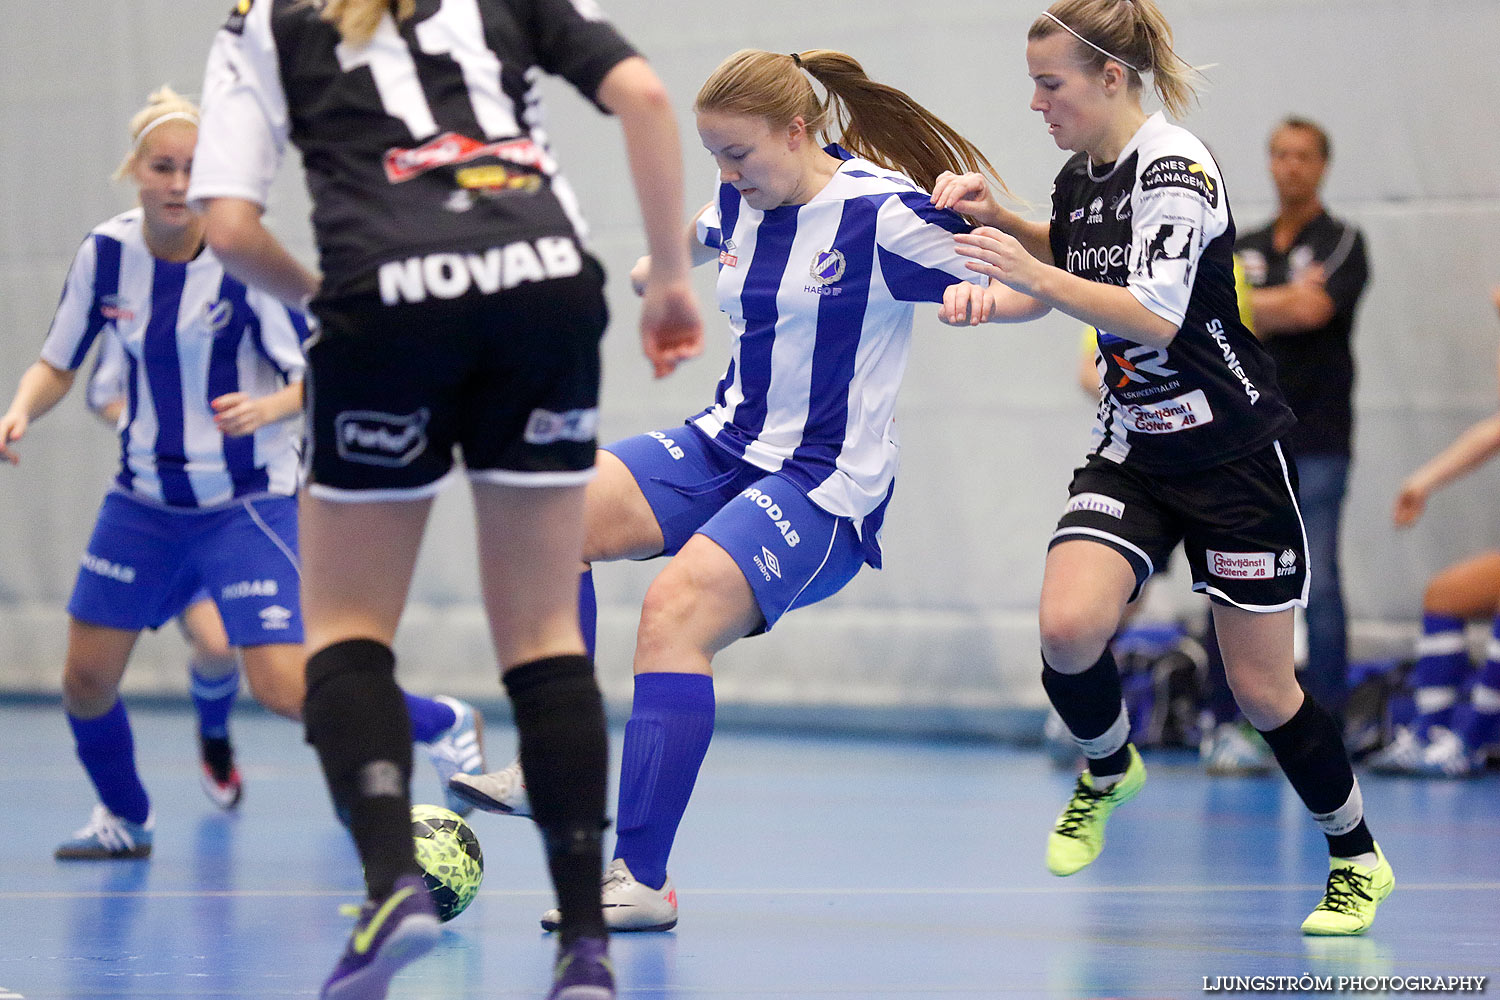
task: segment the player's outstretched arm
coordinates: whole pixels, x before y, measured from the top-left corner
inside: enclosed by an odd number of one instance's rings
[[[995,199],[987,178],[979,172],[961,174],[945,171],[933,183],[932,202],[936,208],[954,211],[971,219],[983,226],[995,228],[1015,238],[1035,258],[1045,263],[1053,263],[1049,239],[1050,223],[1027,221],[1017,213],[1004,207]]]
[[[951,326],[975,326],[986,323],[1017,323],[1039,318],[1051,310],[1048,306],[999,282],[991,282],[985,287],[966,282],[958,282],[946,288],[938,316],[940,321]]]
[[[1408,526],[1416,521],[1424,511],[1427,498],[1438,489],[1475,470],[1500,452],[1500,413],[1474,423],[1445,449],[1414,472],[1403,481],[1397,496],[1393,512],[1393,522],[1400,527]]]
[[[74,382],[76,372],[60,370],[40,358],[30,366],[21,378],[15,395],[4,415],[0,417],[0,460],[18,465],[19,458],[10,446],[23,438],[31,422],[45,414],[65,396]]]
[[[658,378],[670,373],[681,362],[701,353],[703,342],[702,323],[689,278],[690,256],[682,236],[683,183],[680,140],[670,100],[663,84],[643,58],[631,57],[613,67],[599,86],[599,102],[620,119],[634,185],[641,208],[651,262],[645,276],[641,322],[643,348]]]
[[[1091,325],[1144,345],[1164,347],[1175,338],[1178,327],[1145,307],[1125,288],[1088,280],[1037,260],[1015,238],[991,228],[981,228],[972,233],[955,235],[956,251],[969,259],[968,268],[1007,285],[1016,291]]]
[[[321,279],[299,263],[262,223],[262,206],[245,199],[230,197],[214,197],[203,200],[207,242],[228,271],[243,282],[263,289],[289,306],[302,309],[316,292]]]

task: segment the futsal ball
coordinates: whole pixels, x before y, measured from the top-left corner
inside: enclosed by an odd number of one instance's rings
[[[483,856],[478,840],[470,826],[456,813],[436,805],[416,804],[411,810],[416,859],[441,921],[449,921],[462,912],[476,895],[483,877]]]

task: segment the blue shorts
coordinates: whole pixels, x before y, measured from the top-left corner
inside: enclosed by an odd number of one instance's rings
[[[764,618],[764,632],[792,608],[813,604],[837,592],[855,576],[866,560],[853,520],[823,511],[788,481],[743,461],[719,447],[690,424],[618,441],[604,449],[619,458],[630,470],[655,515],[664,537],[663,555],[675,555],[695,532],[705,535],[730,554],[748,581]]]
[[[216,509],[178,511],[143,502],[118,491],[106,494],[67,609],[74,618],[90,624],[133,631],[160,627],[206,593],[215,600],[232,647],[303,642],[295,498],[278,496],[239,501]]]

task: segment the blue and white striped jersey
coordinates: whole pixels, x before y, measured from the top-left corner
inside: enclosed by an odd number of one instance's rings
[[[126,407],[119,423],[122,452],[116,486],[141,498],[179,508],[213,507],[250,495],[295,493],[298,481],[296,438],[289,422],[272,423],[243,438],[226,438],[215,428],[210,400],[235,390],[261,397],[302,378],[305,362],[301,346],[309,331],[305,316],[228,275],[208,248],[186,263],[154,259],[143,240],[141,209],[133,209],[95,227],[76,254],[40,357],[60,370],[77,370],[101,331],[117,339],[123,352]]]
[[[984,283],[954,250],[953,234],[971,229],[959,215],[932,208],[929,195],[904,176],[834,146],[827,151],[845,161],[826,187],[806,204],[759,211],[747,205],[732,185],[720,184],[716,199],[697,219],[697,238],[719,253],[718,298],[733,337],[731,358],[712,405],[690,421],[718,444],[755,466],[784,476],[826,512],[860,521],[880,510],[889,496],[898,465],[899,446],[894,420],[895,401],[909,353],[915,301],[941,302],[945,288],[961,279]],[[874,546],[873,523],[860,526],[867,549]]]

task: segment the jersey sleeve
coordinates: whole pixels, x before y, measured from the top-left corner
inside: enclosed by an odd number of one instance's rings
[[[106,336],[101,340],[86,390],[85,401],[91,412],[100,413],[111,404],[126,396],[128,389],[126,382],[127,374],[125,350],[116,337]]]
[[[900,301],[942,302],[945,288],[962,280],[985,286],[989,279],[965,267],[968,259],[956,253],[953,235],[971,231],[972,227],[960,216],[953,212],[934,208],[927,192],[913,191],[892,195],[881,204],[876,223],[876,242],[882,275],[894,298]]]
[[[695,231],[698,242],[711,249],[718,250],[722,247],[723,235],[721,227],[721,215],[717,199],[704,208],[695,221]]]
[[[1174,153],[1150,158],[1140,172],[1132,193],[1133,224],[1128,289],[1150,311],[1180,328],[1186,314],[1200,257],[1207,244],[1228,230],[1228,213],[1217,168],[1209,158]]]
[[[564,78],[602,111],[609,113],[598,100],[598,88],[611,69],[624,60],[638,54],[634,47],[615,29],[595,0],[531,0],[531,33],[539,65],[547,72]]]
[[[1337,312],[1343,314],[1352,313],[1368,281],[1369,271],[1363,236],[1357,229],[1346,224],[1342,228],[1338,241],[1324,258],[1319,261],[1325,272],[1324,289],[1333,301]]]
[[[305,343],[312,333],[308,315],[299,310],[289,307],[274,297],[251,287],[247,292],[247,302],[259,318],[260,334],[258,346],[271,365],[290,383],[302,381],[306,368]]]
[[[216,197],[240,198],[264,206],[288,141],[289,116],[270,24],[271,0],[242,0],[218,33],[210,50],[203,86],[202,115],[188,198],[196,210],[204,199]]]
[[[98,241],[91,235],[76,252],[64,285],[63,292],[40,354],[41,359],[59,370],[72,371],[81,366],[106,320],[97,290],[96,276],[98,267]]]

